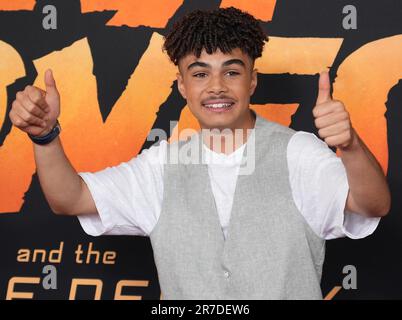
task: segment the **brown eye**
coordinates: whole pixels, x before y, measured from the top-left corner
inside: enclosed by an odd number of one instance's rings
[[[229,74],[231,76],[235,76],[241,74],[238,72],[234,71],[230,71],[226,73]]]
[[[194,74],[193,77],[199,78],[203,78],[207,75],[204,73],[196,73],[198,74]]]

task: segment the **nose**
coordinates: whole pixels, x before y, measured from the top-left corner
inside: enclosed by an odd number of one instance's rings
[[[211,75],[210,78],[210,80],[208,84],[208,93],[216,94],[220,94],[226,92],[227,92],[227,88],[225,84],[224,80],[221,75]]]

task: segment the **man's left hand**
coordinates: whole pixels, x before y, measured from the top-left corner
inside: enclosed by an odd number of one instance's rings
[[[313,115],[315,119],[315,125],[318,130],[318,135],[331,147],[336,147],[341,149],[345,149],[352,145],[352,143],[355,137],[355,133],[351,124],[350,116],[343,103],[337,100],[333,100],[330,92],[331,88],[329,76],[328,72],[321,72],[319,80],[319,90],[316,105],[313,109]]]

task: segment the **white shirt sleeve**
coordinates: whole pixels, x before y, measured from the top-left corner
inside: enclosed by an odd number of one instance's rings
[[[328,240],[347,236],[353,239],[363,238],[373,233],[379,224],[380,218],[366,217],[362,215],[345,210],[349,187],[346,171],[341,159],[329,148],[327,144],[312,133],[299,131],[293,135],[288,144],[287,155],[290,183],[294,200],[299,210],[314,232],[320,237]]]
[[[131,235],[148,236],[159,218],[163,194],[163,163],[166,158],[167,142],[162,140],[159,145],[143,151],[137,156],[127,162],[92,173],[88,172],[82,172],[78,173],[86,183],[93,198],[99,214],[78,216],[79,222],[86,233],[93,236],[106,235]]]

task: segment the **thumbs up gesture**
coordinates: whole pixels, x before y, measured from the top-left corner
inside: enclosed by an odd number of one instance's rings
[[[313,115],[315,119],[315,125],[318,130],[318,134],[329,146],[338,148],[342,150],[350,146],[355,136],[355,133],[352,127],[349,114],[341,101],[332,100],[330,92],[331,86],[328,72],[321,72],[319,80],[319,87],[316,105],[313,109]]]
[[[13,124],[15,126],[21,130],[34,136],[43,136],[50,132],[55,125],[60,113],[60,96],[56,87],[56,84],[51,70],[46,70],[44,82],[46,87],[46,91],[33,86],[27,86],[24,90],[17,93],[15,101],[12,104],[12,108],[9,113],[9,117]]]

